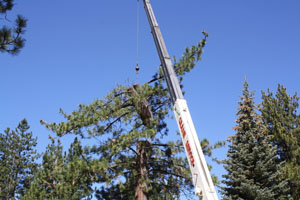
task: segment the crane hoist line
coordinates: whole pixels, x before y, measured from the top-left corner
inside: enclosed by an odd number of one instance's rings
[[[168,53],[166,46],[149,0],[143,0],[145,10],[150,26],[153,37],[157,50],[160,60],[164,75],[171,98],[174,107],[173,107],[175,116],[181,135],[191,171],[194,186],[196,195],[201,196],[203,200],[218,200],[217,194],[211,178],[203,152],[189,111],[186,101],[183,96],[176,74],[174,70],[173,65]]]

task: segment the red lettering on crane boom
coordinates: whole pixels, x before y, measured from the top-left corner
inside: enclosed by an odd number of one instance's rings
[[[188,139],[185,144],[185,145],[188,155],[191,165],[194,166],[194,162],[195,162],[191,148]],[[186,132],[182,118],[181,116],[179,119],[179,125],[182,135],[183,139],[185,138],[186,134]]]
[[[187,139],[185,146],[186,146],[186,150],[187,150],[191,165],[194,166],[194,159],[192,151],[188,140]]]
[[[186,134],[186,133],[183,122],[182,118],[180,116],[179,120],[179,124],[183,139],[185,138]]]

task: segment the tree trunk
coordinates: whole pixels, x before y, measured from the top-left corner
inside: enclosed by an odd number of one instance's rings
[[[137,180],[137,185],[135,195],[135,199],[138,200],[147,200],[147,191],[148,183],[146,182],[148,179],[148,167],[147,169],[148,161],[151,156],[151,146],[149,142],[147,141],[139,141],[137,145],[137,156],[136,165],[138,173]],[[142,120],[144,125],[147,127],[150,127],[150,122],[152,118],[153,120],[153,114],[150,106],[145,98],[138,98],[139,96],[138,89],[141,87],[137,84],[136,84],[131,87],[128,90],[133,98],[137,98],[137,101],[133,101],[136,111]]]
[[[144,125],[149,128],[151,119],[153,119],[153,114],[150,106],[145,98],[143,98],[138,101],[139,102],[133,102],[135,103],[135,107],[137,112],[142,120]],[[136,91],[140,88],[140,85],[138,84],[136,84],[134,85],[127,90],[131,93],[131,96],[136,97],[140,96],[138,95],[140,94]]]
[[[149,142],[147,141],[139,141],[137,147],[137,168],[138,172],[137,181],[136,193],[135,194],[136,200],[147,200],[147,195],[145,192],[146,188],[147,190],[148,185],[146,181],[148,178],[148,170],[147,165],[149,157],[150,159],[151,153],[150,155],[151,150],[151,146]]]

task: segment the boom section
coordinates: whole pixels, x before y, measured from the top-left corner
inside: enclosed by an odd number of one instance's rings
[[[149,0],[143,0],[144,5],[146,13],[157,50],[161,63],[164,75],[174,108],[175,117],[180,131],[183,143],[188,160],[192,175],[193,179],[193,183],[195,187],[195,191],[196,195],[200,196],[204,200],[218,200],[218,198],[212,181],[202,149],[200,145],[198,137],[186,102],[183,96],[178,79],[174,70],[172,62],[170,58],[159,27],[157,22],[151,5]]]
[[[159,27],[157,22],[151,5],[149,0],[142,0],[144,1],[145,9],[148,20],[150,24],[151,30],[154,40],[158,53],[161,63],[163,71],[171,97],[172,103],[175,104],[176,99],[184,99],[180,86],[170,58],[164,41]]]

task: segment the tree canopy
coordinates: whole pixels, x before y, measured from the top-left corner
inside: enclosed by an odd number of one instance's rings
[[[243,96],[242,94],[237,114],[238,117],[236,121],[237,125],[234,127],[235,133],[234,135],[230,137],[230,143],[227,155],[228,158],[223,161],[227,173],[223,175],[225,179],[221,182],[225,185],[221,187],[221,191],[224,200],[237,199],[251,200],[266,199],[270,200],[275,199],[288,199],[287,190],[288,190],[287,181],[282,178],[282,173],[281,169],[283,163],[277,163],[276,151],[276,147],[272,147],[270,143],[270,138],[267,133],[267,128],[262,122],[262,117],[257,114],[257,108],[254,103],[253,98],[253,93],[249,92],[247,80],[244,82]]]
[[[93,180],[92,175],[92,170],[90,170],[90,160],[89,156],[85,154],[84,150],[81,145],[80,141],[76,137],[69,149],[68,153],[63,152],[63,148],[59,139],[57,139],[50,137],[51,142],[48,146],[43,156],[42,164],[40,168],[36,174],[28,190],[22,199],[26,200],[41,199],[49,200],[56,199],[68,199],[72,200],[83,199],[90,199],[93,190],[92,189]]]
[[[34,138],[31,132],[29,132],[29,126],[26,119],[23,119],[19,124],[15,130],[8,128],[3,132],[5,133],[0,133],[0,195],[1,199],[15,199],[23,196],[29,187],[35,173],[37,169],[38,165],[36,161],[38,155],[35,148],[37,143],[37,138]]]
[[[272,145],[277,147],[277,155],[279,159],[279,162],[284,162],[284,166],[282,170],[285,178],[289,183],[289,192],[293,199],[300,199],[300,114],[298,114],[299,102],[299,98],[296,93],[293,95],[289,95],[286,90],[284,86],[279,84],[276,92],[274,95],[269,89],[266,94],[264,91],[262,94],[263,101],[261,106],[261,110],[263,118],[264,123],[267,127],[269,136],[271,137]]]
[[[11,27],[11,23],[11,22],[8,18],[8,12],[12,10],[15,4],[14,5],[14,0],[0,0],[0,13],[3,17],[0,19],[4,25],[0,27],[0,52],[5,52],[11,54],[17,54],[20,50],[20,49],[24,47],[25,41],[23,37],[27,24],[27,20],[23,17],[20,15],[17,16],[14,26]],[[10,27],[6,26],[7,22],[10,26]]]

